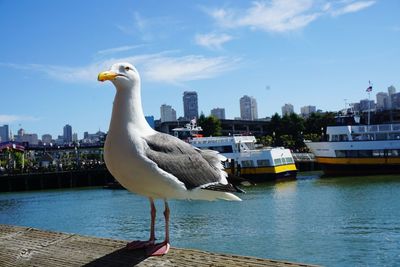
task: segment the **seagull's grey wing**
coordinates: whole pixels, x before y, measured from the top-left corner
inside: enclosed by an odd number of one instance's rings
[[[148,146],[145,152],[147,157],[157,164],[159,168],[177,177],[180,181],[184,183],[188,190],[205,185],[214,184],[213,186],[208,188],[206,186],[204,189],[216,190],[221,191],[236,192],[236,189],[230,184],[226,185],[218,184],[221,180],[222,170],[218,168],[215,164],[218,160],[218,154],[208,153],[204,156],[202,151],[182,141],[175,137],[161,133],[158,133],[144,138]]]

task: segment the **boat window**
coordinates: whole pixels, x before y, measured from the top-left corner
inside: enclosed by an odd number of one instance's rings
[[[358,151],[356,150],[350,150],[346,151],[346,153],[347,157],[358,157]]]
[[[389,139],[394,140],[399,140],[400,138],[400,132],[395,132],[397,133],[390,133],[389,135]]]
[[[387,140],[387,134],[385,133],[377,133],[376,136],[376,140]]]
[[[378,129],[377,125],[373,125],[369,126],[369,132],[376,132]]]
[[[384,155],[384,150],[373,150],[373,157],[383,157]]]
[[[359,157],[364,157],[364,158],[368,157],[372,157],[372,150],[359,150],[358,153]]]
[[[292,157],[286,157],[286,163],[291,164],[289,163],[294,163],[294,161]]]
[[[251,160],[243,160],[242,162],[241,160],[242,166],[243,167],[253,167],[253,161]]]
[[[209,149],[217,151],[221,153],[233,153],[233,151],[232,146],[228,145],[226,146],[212,146],[207,149]]]
[[[384,124],[386,125],[379,125],[379,131],[390,131],[390,126],[392,125],[388,124]]]
[[[393,124],[392,127],[393,130],[396,131],[400,130],[400,124]]]
[[[264,166],[270,166],[270,161],[267,159],[263,159],[261,160],[257,160],[257,166],[261,167]]]
[[[336,157],[346,157],[346,151],[344,150],[335,150]]]
[[[281,158],[278,158],[274,159],[274,164],[277,165],[281,165],[282,163],[282,162]]]
[[[362,135],[358,134],[352,134],[352,140],[354,141],[358,141],[362,140]]]
[[[400,155],[400,150],[398,149],[394,149],[392,150],[388,150],[387,152],[389,157],[390,156],[395,157],[399,157]]]

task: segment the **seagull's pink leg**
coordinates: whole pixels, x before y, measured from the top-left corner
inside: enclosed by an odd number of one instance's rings
[[[169,221],[170,211],[169,206],[166,200],[164,200],[165,206],[164,216],[165,218],[165,239],[162,243],[154,244],[154,246],[150,246],[147,248],[147,252],[148,256],[161,256],[167,254],[170,248],[169,239]]]
[[[154,200],[151,198],[149,198],[151,207],[151,221],[150,238],[148,241],[144,241],[136,240],[138,241],[133,241],[127,244],[126,248],[130,250],[141,249],[149,247],[154,246],[156,238],[155,237],[155,227],[156,209],[154,204]]]

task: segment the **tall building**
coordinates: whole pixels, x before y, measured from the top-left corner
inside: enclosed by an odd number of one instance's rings
[[[258,116],[257,103],[255,98],[245,95],[241,98],[240,99],[240,111],[241,119],[246,120],[257,120],[258,118]]]
[[[393,104],[391,103],[393,102],[392,99],[392,95],[396,94],[396,88],[392,85],[388,87],[388,98],[389,96],[388,103],[388,109],[390,109],[395,108]]]
[[[294,113],[294,108],[292,104],[287,103],[287,105],[286,103],[283,107],[282,105],[282,116],[286,116],[286,115],[288,116],[293,113]]]
[[[155,121],[154,116],[145,116],[145,118],[150,127],[154,129],[155,127]]]
[[[215,108],[211,110],[211,115],[219,119],[223,119],[227,118],[225,116],[225,109],[223,108]]]
[[[400,109],[400,91],[399,93],[395,93],[391,95],[392,110],[393,109]]]
[[[192,120],[194,118],[198,118],[198,99],[197,92],[193,91],[185,91],[183,95],[183,102],[184,114],[184,118],[188,120]]]
[[[360,100],[360,111],[368,111],[370,108],[370,110],[374,110],[375,108],[375,102],[374,100],[362,99],[364,100]]]
[[[64,143],[71,143],[73,140],[72,131],[72,127],[68,124],[63,127],[63,137]]]
[[[389,109],[390,105],[389,100],[389,94],[384,92],[380,92],[376,94],[376,108],[379,110],[385,110]]]
[[[10,137],[9,126],[7,125],[2,125],[4,126],[0,126],[0,142],[5,142],[10,141]]]
[[[175,109],[172,108],[172,106],[164,104],[160,106],[160,114],[161,122],[172,121],[176,121],[176,113]]]
[[[302,117],[307,118],[311,115],[309,114],[315,113],[316,111],[316,106],[312,106],[311,105],[307,106],[301,107],[301,113]]]

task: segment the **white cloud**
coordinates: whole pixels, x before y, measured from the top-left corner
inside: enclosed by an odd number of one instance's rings
[[[208,34],[197,34],[195,37],[195,41],[197,45],[203,46],[210,49],[221,49],[223,44],[233,39],[233,37],[227,34],[222,34],[210,33]]]
[[[97,61],[88,65],[76,67],[47,65],[39,64],[28,64],[20,65],[16,64],[0,63],[0,66],[23,70],[35,71],[43,73],[54,79],[66,82],[78,83],[87,82],[95,82],[99,72],[109,69],[111,65],[117,62],[130,62],[136,65],[141,73],[143,78],[155,82],[178,83],[195,80],[208,79],[216,76],[220,74],[231,70],[237,67],[236,63],[241,60],[236,58],[220,57],[207,57],[199,55],[175,56],[176,51],[166,51],[161,53],[115,58],[111,58],[101,61]]]
[[[298,0],[279,0],[263,1],[260,0],[252,2],[250,7],[245,9],[219,8],[211,10],[206,10],[209,15],[216,21],[218,25],[224,28],[230,28],[247,27],[253,30],[261,30],[267,32],[280,32],[280,33],[292,31],[301,30],[320,17],[326,15],[338,16],[344,14],[357,12],[373,5],[376,1],[353,1],[349,0],[343,1]]]
[[[343,15],[344,14],[357,12],[369,7],[376,3],[374,2],[376,1],[356,1],[358,2],[353,2],[346,5],[332,12],[332,15],[335,16]]]
[[[140,47],[143,45],[131,45],[129,46],[123,46],[112,48],[101,50],[96,53],[99,55],[103,55],[101,56],[108,55],[123,52],[129,51]]]
[[[40,119],[32,116],[18,115],[14,115],[0,114],[0,124],[6,124],[23,121],[37,121]]]

